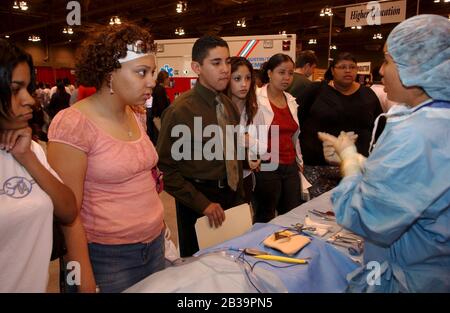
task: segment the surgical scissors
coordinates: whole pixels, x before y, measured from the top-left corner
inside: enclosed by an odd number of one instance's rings
[[[338,240],[343,242],[354,243],[361,243],[362,241],[363,240],[353,237],[344,236],[339,234],[337,234],[334,236],[335,240]]]
[[[362,254],[364,250],[364,246],[362,241],[358,242],[356,242],[340,241],[332,240],[327,242],[331,243],[331,244],[347,248],[348,251],[350,255],[354,256],[358,256]]]

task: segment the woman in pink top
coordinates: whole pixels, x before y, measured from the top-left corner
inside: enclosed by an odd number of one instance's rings
[[[150,34],[138,26],[127,24],[116,26],[105,26],[84,43],[77,66],[77,77],[81,84],[96,87],[97,92],[56,115],[49,129],[49,162],[65,182],[74,192],[81,211],[80,216],[66,232],[68,250],[67,261],[77,261],[80,265],[80,273],[68,273],[68,279],[80,274],[79,292],[94,292],[97,286],[102,292],[121,292],[154,272],[164,268],[163,209],[151,171],[156,166],[158,159],[156,151],[134,111],[150,97],[154,86],[155,59],[153,54]]]

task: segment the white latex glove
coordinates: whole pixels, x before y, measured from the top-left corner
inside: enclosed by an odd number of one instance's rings
[[[320,132],[318,133],[319,139],[325,142],[329,142],[327,146],[331,145],[335,150],[341,160],[341,170],[344,176],[354,175],[361,171],[360,165],[359,158],[354,142],[351,136],[346,133],[342,131],[338,137],[325,133]],[[330,149],[331,148],[327,148],[329,154]]]
[[[322,144],[323,144],[323,151],[325,160],[331,165],[340,165],[341,161],[341,159],[337,153],[332,141],[328,140],[324,140]],[[359,136],[352,131],[348,132],[346,132],[346,135],[351,139],[354,144]],[[319,134],[319,139],[323,140],[322,139]],[[332,136],[335,138],[337,137]],[[324,134],[326,133],[321,133]]]
[[[359,135],[352,131],[349,132],[346,132],[347,136],[351,137],[349,138],[354,142],[352,143],[356,143],[358,136]]]
[[[336,151],[333,145],[330,141],[325,141],[322,143],[323,147],[323,151],[324,157],[327,163],[331,165],[337,166],[340,165],[341,161],[341,160]]]

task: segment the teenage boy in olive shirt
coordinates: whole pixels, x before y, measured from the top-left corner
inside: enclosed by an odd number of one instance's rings
[[[159,156],[158,166],[164,173],[164,189],[176,199],[177,220],[179,237],[180,253],[182,257],[190,256],[199,250],[195,229],[195,223],[198,218],[204,215],[208,217],[211,226],[219,227],[225,219],[224,210],[239,204],[243,202],[241,198],[242,186],[242,162],[238,161],[239,185],[236,190],[232,190],[227,184],[227,171],[224,158],[207,160],[203,154],[203,148],[211,137],[199,134],[198,126],[194,131],[194,118],[201,118],[201,134],[208,125],[218,125],[216,110],[218,103],[216,99],[218,95],[228,114],[227,125],[238,125],[240,117],[238,111],[229,98],[221,93],[227,87],[230,78],[229,49],[227,44],[222,38],[213,36],[205,36],[198,39],[193,46],[192,55],[192,69],[198,76],[198,80],[194,88],[178,97],[171,106],[166,109],[162,116],[162,123],[157,148]],[[177,130],[189,128],[191,136],[182,136],[178,133],[172,136],[173,129]],[[191,156],[180,160],[176,155],[181,150]],[[180,141],[185,145],[180,149]]]

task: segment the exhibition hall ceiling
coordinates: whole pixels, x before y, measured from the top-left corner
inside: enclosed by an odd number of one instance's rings
[[[15,1],[1,0],[0,15],[0,37],[9,36],[9,40],[16,42],[26,42],[31,35],[40,36],[42,45],[59,45],[64,44],[77,45],[83,40],[85,33],[97,24],[108,24],[114,15],[123,20],[132,21],[150,30],[155,39],[194,38],[209,33],[225,36],[236,36],[278,34],[284,32],[297,34],[297,43],[300,49],[327,50],[330,26],[330,16],[321,17],[319,13],[325,7],[336,7],[352,4],[364,3],[366,1],[318,0],[193,0],[180,1],[168,0],[124,0],[120,1],[104,0],[85,0],[75,1],[53,0],[33,0],[27,1],[28,10],[14,9],[13,5]],[[332,43],[343,49],[347,46],[356,46],[371,51],[380,51],[389,32],[396,24],[386,24],[378,26],[365,26],[361,29],[344,28],[345,8],[338,8],[333,10],[331,34]],[[434,0],[407,0],[406,17],[415,16],[419,2],[419,13],[432,13],[447,16],[450,12],[450,3],[441,2],[434,4]],[[75,2],[80,5],[80,26],[76,25],[72,26],[73,34],[62,33],[69,26],[65,18],[73,11],[66,8],[69,2]],[[374,39],[374,34],[381,34],[383,39]],[[181,35],[174,33],[181,28],[185,31]],[[177,13],[177,5],[181,6],[181,13]],[[315,39],[317,43],[311,43],[310,39]],[[246,27],[242,27],[243,21]]]

